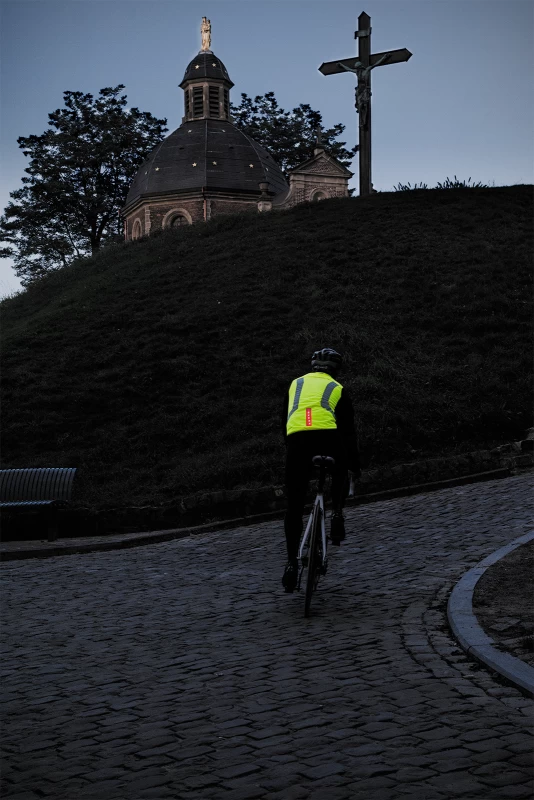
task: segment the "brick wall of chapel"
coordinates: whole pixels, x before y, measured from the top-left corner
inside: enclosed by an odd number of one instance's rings
[[[258,213],[258,198],[249,201],[241,200],[231,201],[233,200],[215,198],[210,201],[210,217],[213,218],[220,215],[225,215],[249,212]]]
[[[148,206],[150,213],[150,227],[147,232],[147,220],[146,207],[141,207],[126,220],[126,240],[131,240],[135,221],[139,219],[141,226],[141,237],[162,229],[163,221],[166,215],[175,209],[182,209],[188,212],[193,224],[204,221],[204,199],[178,199],[164,203],[151,204]],[[216,198],[208,200],[210,218],[223,215],[249,212],[258,213],[257,198],[249,200],[232,200],[225,198]]]
[[[151,233],[157,230],[161,230],[163,221],[166,215],[175,209],[183,209],[188,212],[191,217],[193,223],[199,222],[203,221],[204,216],[203,203],[202,199],[189,199],[185,200],[170,201],[163,204],[150,204]]]

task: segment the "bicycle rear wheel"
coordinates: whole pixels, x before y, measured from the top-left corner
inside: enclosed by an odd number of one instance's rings
[[[312,527],[310,533],[310,540],[308,556],[307,579],[305,593],[305,611],[304,616],[309,618],[310,612],[312,594],[317,585],[319,577],[321,565],[321,560],[319,551],[321,540],[321,524],[322,510],[316,505],[313,511],[313,518]]]

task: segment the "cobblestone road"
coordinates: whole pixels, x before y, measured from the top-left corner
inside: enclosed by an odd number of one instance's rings
[[[303,595],[284,595],[279,584],[284,557],[280,521],[129,550],[7,563],[2,567],[3,585],[3,799],[18,800],[133,800],[137,798],[213,800],[423,800],[532,798],[532,739],[528,731],[534,703],[469,661],[452,640],[446,625],[446,599],[454,583],[479,560],[532,528],[529,475],[368,505],[348,511],[349,541],[331,554],[330,569],[312,603],[313,618],[303,619]]]

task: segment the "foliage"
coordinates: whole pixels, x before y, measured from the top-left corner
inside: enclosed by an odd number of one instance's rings
[[[317,145],[317,134],[320,129],[322,145],[328,153],[347,167],[359,148],[347,149],[344,142],[336,141],[346,128],[343,124],[337,124],[328,129],[323,128],[321,112],[312,110],[309,104],[302,104],[290,111],[286,111],[279,106],[273,91],[258,96],[253,99],[243,92],[240,105],[231,105],[232,117],[235,125],[268,150],[285,174],[313,156],[314,149]]]
[[[423,194],[384,192],[362,198],[301,205],[282,213],[214,217],[209,223],[165,231],[156,238],[103,248],[95,257],[52,273],[1,305],[4,319],[2,455],[5,467],[78,466],[74,501],[81,504],[114,505],[172,504],[194,492],[282,484],[284,451],[281,434],[281,399],[291,379],[308,370],[310,353],[326,344],[344,351],[347,366],[341,381],[352,391],[366,468],[483,449],[519,438],[532,423],[531,263],[532,247],[532,186],[430,191]]]
[[[163,136],[166,122],[136,108],[127,108],[127,96],[119,94],[125,86],[119,85],[113,88],[103,88],[96,99],[90,94],[68,91],[64,93],[65,107],[49,114],[49,129],[39,136],[19,137],[18,144],[31,161],[22,180],[23,186],[10,194],[12,199],[0,220],[0,240],[10,244],[0,251],[0,255],[14,257],[15,271],[24,285],[52,270],[70,263],[74,259],[97,251],[102,244],[120,233],[119,209],[124,205],[129,186],[140,165]]]
[[[453,182],[448,176],[443,184],[438,182],[435,188],[440,189],[446,189],[469,188],[489,188],[488,186],[479,182],[471,184],[470,185],[471,177],[468,178],[467,181],[459,181],[455,174]]]
[[[411,186],[410,181],[406,184],[402,184],[400,183],[394,187],[394,191],[413,191],[421,189],[425,190],[429,188],[427,184],[425,183],[414,184],[414,187]]]
[[[459,181],[455,174],[453,182],[448,176],[443,183],[438,182],[435,188],[438,189],[448,189],[471,188],[490,188],[486,185],[481,183],[481,182],[470,184],[471,178],[470,176],[466,181]],[[425,190],[429,188],[426,183],[414,184],[413,188],[409,182],[405,185],[400,183],[394,187],[394,191],[413,191],[422,189]]]

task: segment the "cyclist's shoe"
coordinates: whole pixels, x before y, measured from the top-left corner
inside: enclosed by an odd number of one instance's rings
[[[331,518],[330,538],[333,545],[339,546],[346,536],[345,532],[344,519],[342,512],[333,512]]]
[[[286,593],[292,593],[296,588],[298,580],[298,562],[297,557],[293,559],[290,559],[285,569],[282,579],[282,585],[284,586]]]

